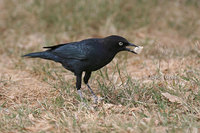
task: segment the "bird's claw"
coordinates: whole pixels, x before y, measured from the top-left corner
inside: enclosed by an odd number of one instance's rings
[[[95,94],[93,97],[94,97],[94,103],[97,104],[98,104],[98,98]]]

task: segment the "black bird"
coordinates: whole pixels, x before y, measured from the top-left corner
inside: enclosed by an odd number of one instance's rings
[[[42,52],[28,53],[30,54],[23,55],[23,57],[40,58],[50,60],[61,63],[63,67],[72,72],[73,72],[76,77],[76,87],[81,98],[81,100],[83,99],[81,90],[82,73],[85,72],[84,78],[84,82],[88,87],[94,98],[94,99],[96,103],[98,99],[91,88],[88,83],[88,81],[91,75],[92,71],[95,71],[103,67],[112,61],[112,60],[117,53],[121,51],[128,51],[137,54],[137,53],[126,47],[129,46],[139,47],[129,42],[124,38],[120,36],[114,35],[112,35],[104,38],[94,38],[86,39],[81,41],[68,43],[45,47],[43,48],[47,48],[47,50]]]

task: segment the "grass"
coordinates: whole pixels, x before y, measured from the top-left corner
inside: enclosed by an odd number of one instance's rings
[[[168,1],[164,1],[154,0],[150,1],[140,0],[111,1],[101,0],[92,1],[86,0],[81,1],[75,0],[66,0],[50,1],[46,2],[37,0],[31,1],[18,0],[20,1],[0,1],[0,7],[1,11],[0,16],[0,30],[1,34],[0,39],[0,108],[0,132],[199,132],[200,124],[200,90],[200,63],[199,59],[200,55],[199,36],[200,32],[199,23],[200,19],[199,14],[200,3],[196,0]],[[144,50],[141,55],[134,55],[123,52],[119,54],[110,64],[100,70],[93,73],[89,83],[101,100],[97,105],[93,104],[93,99],[86,86],[82,85],[83,94],[85,98],[86,107],[81,104],[75,86],[75,79],[73,74],[61,67],[61,65],[48,61],[37,59],[23,59],[20,55],[30,52],[41,50],[42,46],[58,44],[65,42],[75,41],[91,37],[103,37],[112,34],[118,34],[124,36],[130,41],[136,44],[144,46]]]

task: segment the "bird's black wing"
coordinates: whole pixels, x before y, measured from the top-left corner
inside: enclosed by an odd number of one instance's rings
[[[73,59],[82,60],[86,60],[88,59],[88,55],[91,49],[89,47],[91,46],[87,44],[92,42],[88,41],[83,40],[85,41],[76,42],[65,44],[61,44],[53,46],[47,47],[43,47],[45,48],[49,48],[49,51],[55,55],[59,56],[60,58],[67,59]]]
[[[48,48],[49,50],[53,50],[61,46],[69,44],[67,43],[63,44],[60,44],[52,46],[47,46],[42,48]]]

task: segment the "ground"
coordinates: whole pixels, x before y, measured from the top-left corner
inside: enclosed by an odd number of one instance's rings
[[[200,40],[199,36],[200,32],[200,20],[199,13],[200,5],[199,1],[192,0],[172,1],[150,1],[140,0],[128,1],[123,2],[118,0],[110,2],[97,0],[93,1],[82,0],[66,1],[61,0],[44,2],[44,1],[35,0],[26,1],[22,0],[16,1],[3,1],[0,1],[0,33],[1,31],[0,41],[0,132],[195,132],[200,132]],[[75,87],[75,78],[73,74],[65,69],[59,64],[52,62],[39,59],[25,59],[20,56],[24,54],[35,51],[42,51],[44,46],[79,40],[92,37],[104,37],[113,34],[121,35],[126,38],[131,42],[144,47],[143,51],[140,55],[124,52],[119,53],[111,63],[100,70],[93,73],[89,83],[100,99],[98,104],[94,104],[90,93],[86,86],[82,84],[82,88],[85,99],[85,104],[81,103]]]

